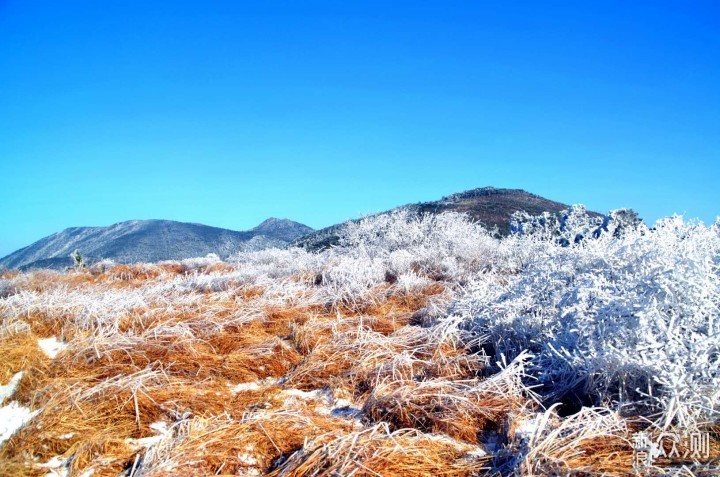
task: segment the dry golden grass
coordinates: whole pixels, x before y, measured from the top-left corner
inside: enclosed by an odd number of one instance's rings
[[[391,334],[376,331],[366,325],[366,317],[359,316],[332,320],[319,318],[309,320],[305,325],[296,327],[293,333],[293,340],[305,356],[302,362],[287,375],[287,382],[302,389],[314,389],[326,385],[351,391],[360,398],[372,390],[379,383],[387,379],[415,381],[443,377],[458,379],[474,377],[485,364],[484,357],[471,354],[469,350],[455,343],[436,339],[429,331],[419,328],[406,326]]]
[[[184,423],[177,430],[177,435],[166,439],[148,458],[148,465],[144,475],[156,477],[182,474],[192,476],[221,475],[259,475],[269,470],[275,460],[302,447],[306,440],[313,436],[333,430],[347,429],[349,425],[345,420],[317,415],[307,411],[301,413],[293,411],[260,411],[239,421],[220,417],[194,419]]]
[[[552,408],[536,418],[535,431],[529,438],[528,449],[521,468],[524,475],[611,475],[616,476],[637,475],[633,466],[633,451],[627,422],[615,413],[602,409],[584,408],[580,412],[563,420],[559,419]]]
[[[18,333],[6,333],[0,336],[0,355],[2,358],[0,361],[0,382],[6,383],[15,373],[32,368],[47,369],[49,361],[38,346],[38,340],[37,336],[30,332],[22,332]]]
[[[408,381],[380,383],[365,402],[363,411],[366,418],[376,421],[389,422],[394,429],[413,428],[428,432],[446,434],[456,439],[471,443],[478,443],[478,434],[484,431],[499,429],[504,423],[506,416],[513,411],[528,405],[527,399],[522,396],[514,395],[512,390],[496,388],[477,381],[452,381],[442,379],[421,382]]]
[[[15,279],[25,291],[39,294],[68,290],[94,296],[115,293],[133,294],[139,304],[105,313],[101,307],[88,317],[85,308],[70,303],[28,307],[26,312],[4,317],[0,337],[0,379],[4,383],[20,370],[25,374],[12,398],[40,413],[0,447],[0,475],[46,475],[39,464],[61,455],[72,476],[92,471],[94,476],[115,475],[132,468],[144,476],[268,475],[278,476],[463,476],[493,474],[491,456],[479,457],[478,436],[488,432],[503,433],[511,448],[525,457],[517,471],[524,475],[621,475],[629,470],[628,431],[621,418],[590,412],[562,420],[554,416],[528,444],[514,441],[518,416],[527,416],[537,408],[532,392],[522,385],[522,359],[490,377],[480,378],[487,366],[486,357],[475,352],[456,335],[424,321],[424,327],[411,325],[412,317],[432,300],[443,300],[448,286],[439,282],[407,292],[388,282],[354,301],[316,298],[312,275],[289,278],[300,290],[297,295],[273,297],[274,284],[250,285],[223,281],[222,291],[173,289],[149,298],[139,294],[146,288],[187,281],[205,273],[221,276],[237,269],[219,262],[191,270],[184,264],[168,262],[155,265],[119,265],[110,268],[66,273],[35,272],[21,276],[7,271],[4,276]],[[54,336],[67,341],[70,347],[51,361],[38,347],[38,339]],[[171,428],[159,435],[158,422]]]
[[[220,378],[236,382],[251,381],[269,377],[281,377],[302,360],[299,353],[289,344],[277,337],[258,332],[243,334],[222,334],[211,340],[171,337],[133,341],[126,343],[113,343],[86,350],[85,355],[77,355],[75,360],[65,362],[69,368],[58,374],[64,375],[79,373],[93,374],[99,378],[106,378],[121,374],[130,374],[146,368],[162,369],[165,374],[177,377],[201,380],[212,378]]]
[[[321,435],[298,450],[269,475],[276,477],[288,477],[373,476],[397,477],[404,476],[432,477],[445,476],[467,476],[476,475],[489,460],[483,457],[467,457],[473,448],[442,439],[434,439],[415,430],[402,430],[391,432],[385,424],[378,424],[362,430],[351,432],[332,432]]]

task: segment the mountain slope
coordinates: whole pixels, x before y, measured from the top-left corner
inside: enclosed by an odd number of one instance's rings
[[[520,189],[502,189],[491,187],[483,187],[450,195],[437,201],[425,202],[405,205],[390,210],[406,209],[420,213],[440,213],[448,211],[466,213],[472,218],[489,228],[497,227],[500,234],[506,236],[509,232],[509,223],[511,215],[515,212],[522,211],[535,215],[545,212],[557,213],[569,207],[565,204],[553,201]],[[311,250],[318,250],[336,243],[338,231],[344,224],[337,224],[309,234],[297,240],[294,244]]]
[[[314,231],[311,227],[287,219],[269,218],[260,224],[252,229],[251,232],[289,242],[306,235]]]
[[[79,227],[69,228],[46,237],[1,259],[0,265],[10,268],[62,268],[71,265],[70,253],[78,249],[89,262],[105,258],[122,263],[149,262],[196,257],[214,253],[224,258],[240,250],[258,249],[285,244],[313,230],[307,226],[284,219],[269,219],[250,231],[236,231],[192,223],[187,223],[164,220],[137,220],[122,222],[106,227]]]

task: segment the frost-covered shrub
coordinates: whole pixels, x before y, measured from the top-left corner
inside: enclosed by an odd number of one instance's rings
[[[625,234],[640,231],[645,231],[646,227],[636,212],[631,209],[620,209],[612,211],[606,216],[601,216],[588,213],[583,205],[575,205],[557,214],[546,212],[540,215],[534,216],[524,212],[515,212],[510,218],[510,229],[512,234],[516,235],[531,236],[547,241],[554,241],[563,246],[567,246],[591,238],[597,238],[603,235],[610,235],[620,237]]]
[[[623,213],[611,214],[601,233],[588,240],[573,240],[578,234],[586,237],[598,221],[576,209],[567,214],[567,220],[548,227],[547,216],[526,222],[541,229],[536,233],[517,234],[503,240],[510,249],[534,251],[518,272],[498,280],[487,276],[477,278],[455,302],[449,313],[485,343],[487,352],[510,359],[526,349],[535,354],[532,373],[542,386],[542,391],[551,402],[575,394],[593,397],[597,402],[612,401],[623,406],[625,411],[661,411],[663,425],[695,426],[702,421],[720,421],[720,238],[717,225],[708,227],[676,217],[662,220],[652,232]]]
[[[106,273],[118,265],[115,261],[108,259],[103,259],[94,263],[89,267],[88,266],[88,271],[93,275],[98,275]]]
[[[339,245],[324,253],[330,258],[323,272],[324,283],[337,285],[347,290],[358,290],[411,273],[437,280],[464,281],[474,274],[487,270],[499,264],[497,241],[481,226],[473,222],[465,215],[454,213],[435,215],[418,215],[406,210],[400,210],[367,218],[346,224],[340,234]]]
[[[11,281],[0,277],[0,299],[6,298],[13,295],[17,292],[17,289]]]
[[[217,254],[213,253],[209,253],[204,257],[199,257],[180,260],[180,263],[184,268],[187,272],[203,272],[222,262],[220,258]]]
[[[276,278],[315,273],[321,267],[325,257],[316,253],[312,253],[300,248],[283,249],[273,248],[260,251],[246,252],[241,252],[229,258],[228,262],[234,265],[239,273],[245,276],[247,280],[263,276]]]

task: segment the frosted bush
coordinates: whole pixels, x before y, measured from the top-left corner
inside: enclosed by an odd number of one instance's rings
[[[201,257],[186,259],[181,260],[180,263],[187,271],[192,272],[203,271],[221,262],[220,258],[217,254],[213,253],[208,253],[205,257]]]
[[[331,256],[320,274],[321,282],[333,295],[335,299],[351,299],[364,297],[369,289],[385,281],[385,274],[386,268],[382,260],[377,259],[358,257],[351,254],[330,254]]]
[[[611,400],[628,412],[660,411],[664,428],[674,424],[691,427],[707,421],[718,421],[720,409],[720,339],[718,332],[720,301],[720,239],[717,226],[709,227],[674,217],[660,221],[653,232],[638,224],[624,212],[611,214],[609,219],[592,218],[578,208],[553,225],[557,230],[547,226],[547,216],[524,222],[535,224],[532,234],[526,228],[503,241],[510,249],[534,251],[516,274],[493,281],[492,277],[478,277],[455,302],[450,313],[484,342],[488,352],[510,358],[527,349],[536,355],[532,374],[542,385],[545,396],[552,401],[572,395],[588,396],[599,402]],[[602,233],[592,233],[597,224]]]
[[[612,211],[606,216],[600,216],[588,213],[583,205],[575,205],[557,214],[546,212],[540,215],[533,216],[524,212],[515,212],[510,218],[510,231],[515,235],[538,238],[548,242],[554,241],[560,245],[565,246],[587,239],[608,235],[620,237],[626,234],[640,231],[644,232],[648,229],[633,209],[620,209]]]
[[[18,291],[11,281],[0,277],[0,299],[6,298],[13,295]]]
[[[343,284],[348,285],[347,280],[356,279],[359,287],[377,284],[389,277],[395,277],[412,272],[437,279],[452,281],[464,281],[473,274],[501,265],[497,251],[497,242],[481,225],[471,222],[467,216],[454,213],[418,215],[406,210],[399,210],[390,213],[366,218],[356,222],[347,223],[341,231],[339,245],[325,253],[331,257],[331,270],[324,272],[332,284],[338,275],[344,278]]]
[[[91,274],[96,275],[106,273],[116,266],[118,265],[115,261],[108,259],[102,259],[92,264],[88,269]]]
[[[264,276],[274,278],[313,273],[320,268],[325,258],[323,255],[309,252],[299,248],[279,249],[273,248],[265,250],[250,252],[241,252],[231,257],[228,262],[236,266],[237,270],[248,278]]]

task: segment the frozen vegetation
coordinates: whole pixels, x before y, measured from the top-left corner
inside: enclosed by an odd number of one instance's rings
[[[240,252],[223,261],[216,256],[151,264],[119,265],[106,260],[79,272],[5,272],[0,280],[2,414],[15,416],[2,430],[0,475],[104,475],[149,476],[190,475],[358,476],[543,475],[634,475],[633,432],[710,433],[710,457],[685,459],[685,475],[702,475],[715,469],[720,451],[720,223],[708,226],[673,216],[649,229],[630,211],[616,211],[603,219],[575,206],[558,216],[515,214],[509,237],[498,237],[460,214],[416,215],[406,209],[349,223],[341,229],[337,245],[315,254],[298,248]],[[676,462],[662,462],[643,470],[651,475],[665,475]]]

